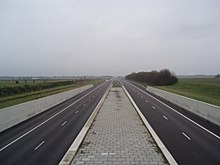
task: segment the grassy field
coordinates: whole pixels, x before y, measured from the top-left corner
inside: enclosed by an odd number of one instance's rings
[[[181,78],[183,79],[179,79],[179,81],[177,84],[169,86],[158,86],[156,87],[173,93],[174,93],[188,97],[195,99],[212,104],[219,106],[220,106],[220,78]]]
[[[47,96],[65,91],[80,87],[85,85],[92,84],[96,85],[104,81],[102,80],[88,80],[75,82],[63,80],[46,80],[48,81],[38,80],[40,81],[35,81],[33,84],[33,81],[26,81],[28,82],[23,81],[19,81],[19,84],[16,84],[15,81],[0,81],[0,109],[3,108],[14,105],[29,101]]]

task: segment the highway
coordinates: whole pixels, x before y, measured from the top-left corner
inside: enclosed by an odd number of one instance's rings
[[[141,86],[124,80],[120,80],[133,99],[136,104],[159,137],[166,147],[170,152],[179,165],[220,165],[220,127],[205,120],[200,117],[189,112],[158,97],[157,98],[151,94],[150,94]]]
[[[58,165],[64,155],[72,143],[91,114],[107,89],[111,83],[111,81],[101,84],[85,91],[78,95],[50,109],[45,112],[38,115],[20,124],[5,131],[0,133],[0,165]]]

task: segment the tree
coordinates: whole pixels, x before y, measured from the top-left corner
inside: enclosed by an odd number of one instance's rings
[[[178,82],[178,79],[173,72],[172,74],[169,69],[164,69],[159,72],[158,71],[144,72],[140,72],[136,73],[134,72],[126,76],[126,79],[141,82],[145,82],[152,85],[170,85],[174,84]]]

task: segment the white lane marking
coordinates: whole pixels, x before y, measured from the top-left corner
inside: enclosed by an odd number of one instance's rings
[[[158,101],[158,102],[162,104],[171,110],[175,112],[186,119],[199,127],[205,131],[209,133],[215,137],[220,140],[220,137],[211,131],[204,127],[199,124],[186,116],[176,110],[169,106],[164,103],[153,96],[152,96],[146,92],[141,90],[132,84],[128,82],[130,84],[134,87],[140,91],[141,91],[151,97]]]
[[[63,122],[61,126],[63,127],[67,122],[66,120],[65,122]]]
[[[181,133],[189,140],[191,140],[191,138],[183,132]]]
[[[148,100],[146,100],[146,103],[148,103]]]
[[[76,111],[75,114],[79,112],[77,111]]]
[[[34,149],[35,151],[45,143],[45,141],[43,141]]]
[[[35,127],[19,137],[14,140],[6,145],[0,149],[0,152],[4,150],[5,149],[19,140],[25,136],[29,134],[41,126],[55,117],[67,109],[81,100],[90,94],[98,88],[99,88],[99,86],[97,87],[82,97],[74,102],[74,103],[71,104],[57,113],[46,120]]]
[[[153,109],[157,109],[153,106],[152,107]]]
[[[124,86],[123,87],[123,88],[126,94],[133,105],[135,109],[138,113],[144,124],[149,131],[152,136],[162,152],[165,157],[170,165],[178,165],[174,158],[173,157],[165,146],[156,133],[151,126],[142,113],[135,102],[134,101],[131,96],[128,92]]]
[[[163,115],[163,117],[166,121],[167,120],[169,119],[167,117]]]

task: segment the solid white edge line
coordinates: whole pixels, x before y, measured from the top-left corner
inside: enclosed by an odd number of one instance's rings
[[[59,165],[70,165],[77,151],[80,146],[80,145],[85,137],[89,129],[101,107],[110,90],[112,86],[112,82],[106,90],[104,94],[99,102],[96,107],[92,114],[91,114],[89,118],[81,130],[72,144],[60,162]]]
[[[97,87],[85,95],[79,99],[77,100],[73,103],[63,109],[49,118],[43,122],[36,126],[35,127],[24,134],[20,136],[11,142],[6,145],[0,149],[0,152],[4,150],[5,149],[19,140],[25,136],[29,134],[41,126],[55,117],[67,109],[81,100],[91,93],[96,90],[99,86]]]
[[[43,141],[34,149],[35,151],[45,143],[45,141]]]
[[[146,94],[156,100],[160,103],[162,104],[171,110],[172,110],[189,121],[193,123],[202,129],[214,136],[218,139],[220,140],[220,137],[206,128],[202,126],[196,122],[186,116],[179,112],[174,109],[166,104],[159,100],[153,96],[142,90],[135,86],[129,82],[127,83],[129,83],[133,86],[140,91],[144,92]]]
[[[156,143],[162,152],[166,159],[170,165],[178,165],[174,158],[173,157],[165,146],[156,133],[150,125],[138,107],[128,92],[124,86],[121,87],[124,89],[124,90],[126,94],[130,100],[134,107],[138,113],[143,122],[149,131]]]
[[[192,140],[191,139],[186,133],[182,132],[182,133],[188,140]]]

